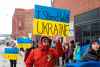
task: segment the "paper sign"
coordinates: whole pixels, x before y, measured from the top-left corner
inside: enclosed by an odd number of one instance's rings
[[[70,25],[67,23],[59,22],[46,20],[37,19],[33,19],[33,35],[40,35],[53,36],[57,35],[64,36],[69,36],[70,34]]]
[[[49,20],[63,22],[67,22],[68,23],[70,19],[70,11],[67,9],[62,9],[50,7],[44,6],[35,5],[35,9],[34,13],[35,11],[34,15],[35,13],[34,18],[46,20]]]

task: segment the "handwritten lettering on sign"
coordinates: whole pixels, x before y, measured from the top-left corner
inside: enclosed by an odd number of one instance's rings
[[[53,36],[58,35],[65,36],[69,36],[70,32],[70,25],[67,23],[59,22],[46,20],[36,19],[34,19],[33,22],[33,35],[40,35]]]
[[[50,7],[45,6],[35,5],[35,12],[34,10],[35,13],[34,18],[46,20],[49,20],[63,22],[67,22],[68,23],[70,19],[70,11],[67,9],[63,9]]]

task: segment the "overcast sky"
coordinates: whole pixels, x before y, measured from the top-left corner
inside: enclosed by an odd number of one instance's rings
[[[0,34],[11,34],[12,30],[12,18],[15,8],[19,8],[30,9],[34,8],[34,4],[42,5],[47,6],[51,6],[51,0],[0,0]]]

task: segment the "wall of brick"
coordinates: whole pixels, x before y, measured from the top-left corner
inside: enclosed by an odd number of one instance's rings
[[[100,0],[53,0],[53,4],[52,2],[53,7],[64,8],[70,9],[71,11],[71,16],[74,16],[78,14],[83,13],[96,8],[100,7]]]
[[[29,35],[27,34],[32,32],[32,22],[33,10],[31,9],[15,9],[15,13],[14,13],[12,21],[13,21],[13,23],[12,27],[13,25],[12,30],[13,32],[12,33],[14,37],[28,36]]]

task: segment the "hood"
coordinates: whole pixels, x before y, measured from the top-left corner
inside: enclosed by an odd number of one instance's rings
[[[46,36],[42,36],[40,39],[39,44],[38,43],[39,48],[41,48],[43,50],[48,50],[49,48],[49,46],[47,46],[43,45],[42,40],[45,38],[49,39],[49,44],[51,44],[51,39],[50,38]]]

